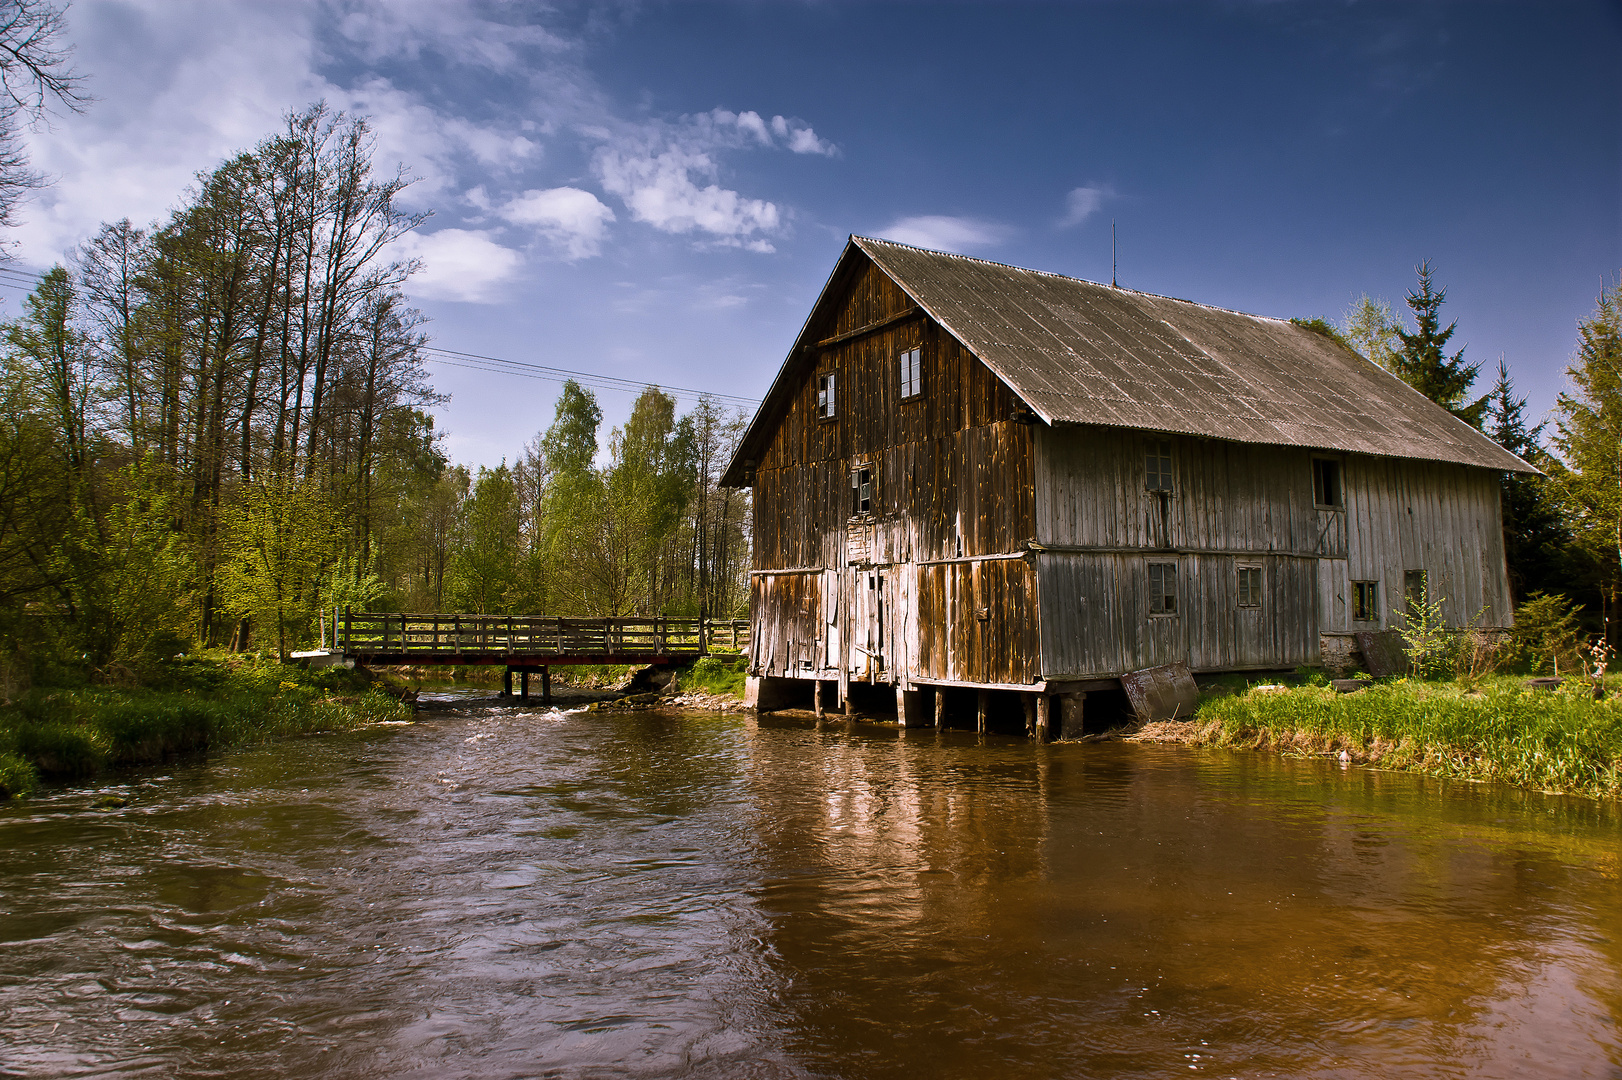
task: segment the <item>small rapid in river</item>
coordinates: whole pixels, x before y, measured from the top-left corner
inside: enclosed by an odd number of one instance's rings
[[[0,807],[0,1075],[218,1077],[999,1077],[1622,1077],[1622,831],[1615,806],[1303,760],[1121,743],[1040,746],[1005,737],[701,713],[564,711],[461,699],[455,712],[188,762]]]

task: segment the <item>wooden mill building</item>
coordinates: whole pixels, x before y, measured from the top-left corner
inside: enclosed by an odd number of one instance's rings
[[[1052,698],[1118,686],[1121,675],[1181,661],[1196,673],[1280,669],[1319,663],[1356,632],[1395,626],[1408,596],[1425,592],[1454,624],[1507,625],[1512,617],[1500,522],[1499,473],[1531,468],[1376,365],[1321,334],[1292,323],[881,240],[851,238],[722,480],[755,490],[750,692],[758,706],[832,704],[894,690],[903,723],[935,722],[935,708],[1024,712],[1044,731]]]

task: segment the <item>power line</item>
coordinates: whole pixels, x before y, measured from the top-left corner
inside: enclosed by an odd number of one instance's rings
[[[677,398],[692,400],[708,397],[724,404],[751,407],[759,404],[758,398],[660,384],[597,373],[559,368],[530,361],[523,361],[425,345],[421,350],[426,361],[445,366],[489,373],[509,375],[557,383],[573,380],[595,389],[640,393],[650,385],[658,385],[661,390]],[[33,274],[0,264],[0,289],[10,288],[28,293],[43,280],[44,274]]]

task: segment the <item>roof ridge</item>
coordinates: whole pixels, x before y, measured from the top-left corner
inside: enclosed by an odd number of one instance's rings
[[[1156,299],[1188,304],[1199,308],[1273,322],[1293,325],[1289,319],[1233,309],[1153,292],[1116,285],[1107,286],[1089,279],[966,255],[961,253],[932,249],[879,237],[869,237],[851,233],[850,240],[901,247],[934,255],[938,255],[1065,281],[1078,282]]]

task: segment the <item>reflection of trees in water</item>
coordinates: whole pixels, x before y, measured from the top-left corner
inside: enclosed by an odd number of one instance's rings
[[[1622,998],[1615,944],[1622,926],[1614,863],[1583,806],[1530,817],[1528,798],[1306,762],[1132,746],[1026,747],[913,734],[849,734],[836,726],[757,743],[752,782],[762,815],[763,904],[794,987],[790,998],[807,1064],[836,1072],[860,1061],[863,1075],[1156,1075],[1202,1062],[1215,1068],[1437,1072],[1464,1062],[1491,1075],[1523,1049],[1563,1043],[1565,1057],[1602,1063]]]

